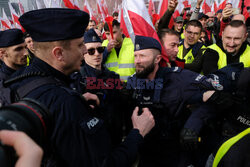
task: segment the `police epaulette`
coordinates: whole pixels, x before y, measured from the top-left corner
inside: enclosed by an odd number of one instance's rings
[[[27,78],[33,76],[42,76],[43,77],[47,75],[43,72],[38,71],[36,72],[31,72],[24,74],[18,76],[7,80],[2,84],[5,86],[12,84],[14,82]]]

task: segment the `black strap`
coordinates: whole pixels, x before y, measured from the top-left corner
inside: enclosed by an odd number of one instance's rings
[[[18,97],[18,98],[22,98],[26,96],[29,93],[37,88],[42,86],[44,85],[51,84],[55,84],[55,83],[59,84],[59,82],[55,79],[51,77],[41,77],[43,78],[36,79],[22,86],[17,89],[16,93]]]

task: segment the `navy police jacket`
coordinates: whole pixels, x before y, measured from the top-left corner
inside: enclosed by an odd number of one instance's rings
[[[122,137],[122,116],[123,114],[120,109],[121,105],[119,87],[117,86],[120,82],[119,75],[114,72],[110,71],[103,66],[101,71],[90,66],[86,63],[84,63],[81,68],[80,73],[78,72],[71,75],[71,77],[74,81],[71,87],[80,93],[90,92],[97,95],[100,101],[100,105],[97,108],[95,112],[97,117],[104,119],[106,125],[111,136],[113,145],[117,145],[120,144]]]
[[[35,99],[46,106],[47,106],[52,116],[53,125],[50,130],[51,134],[49,137],[49,143],[51,146],[49,156],[49,160],[47,166],[70,166],[74,167],[79,166],[97,167],[102,166],[130,166],[136,157],[138,145],[142,140],[142,136],[140,135],[138,130],[134,129],[132,130],[126,139],[119,147],[114,150],[111,150],[110,137],[106,129],[103,125],[104,120],[94,117],[87,109],[86,105],[78,93],[69,88],[71,81],[71,79],[53,68],[42,60],[35,58],[32,64],[23,71],[23,74],[26,73],[38,71],[46,73],[49,76],[53,76],[57,81],[63,83],[59,86],[56,84],[50,84],[42,86],[29,93],[26,97]],[[39,77],[29,77],[21,82],[11,85],[12,89],[15,89],[21,85],[31,81]]]
[[[143,82],[134,82],[134,80],[140,80],[134,76],[129,79],[127,85],[128,88],[132,87],[133,83],[136,83],[135,87],[135,91],[139,92],[135,95],[140,105],[143,100],[143,103],[150,104],[150,100],[155,104],[159,103],[151,110],[157,110],[157,106],[161,105],[161,112],[157,112],[153,111],[152,112],[156,120],[156,125],[154,129],[158,128],[158,135],[157,139],[154,136],[154,140],[160,140],[152,142],[156,145],[162,140],[171,140],[176,141],[175,143],[179,141],[179,135],[181,128],[185,127],[194,130],[199,133],[201,129],[210,117],[210,112],[213,108],[209,105],[202,102],[203,93],[208,90],[213,90],[214,88],[205,76],[180,68],[177,67],[173,68],[160,68],[158,71],[154,80],[155,84],[154,89],[149,89],[145,88],[145,85],[141,84]],[[191,104],[202,104],[197,107],[192,111],[191,115],[188,115],[186,108]],[[146,94],[140,99],[140,90],[142,94]],[[145,138],[145,142],[148,140]],[[143,86],[143,88],[139,87]],[[172,143],[168,144],[171,145]]]
[[[13,74],[16,70],[12,69],[9,67],[3,62],[1,63],[0,74],[0,80],[5,80]]]

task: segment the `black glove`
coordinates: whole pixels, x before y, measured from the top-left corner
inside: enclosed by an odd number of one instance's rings
[[[199,138],[197,133],[191,129],[189,129],[185,128],[181,130],[180,137],[180,142],[183,149],[187,151],[191,151],[196,149],[198,148]]]
[[[241,103],[241,99],[235,95],[232,94],[232,93],[221,91],[216,91],[208,100],[209,103],[212,103],[217,105],[219,109],[227,109],[231,107],[236,104],[240,104]]]

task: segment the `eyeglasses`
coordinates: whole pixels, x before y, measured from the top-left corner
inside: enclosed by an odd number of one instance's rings
[[[96,48],[91,48],[87,50],[89,55],[94,55],[96,50],[99,52],[97,53],[103,53],[105,49],[105,47],[98,47]]]

